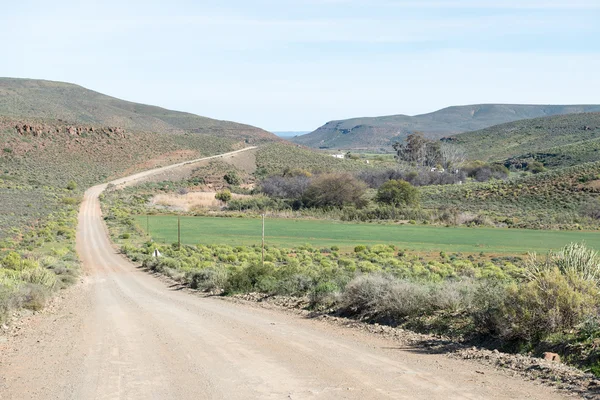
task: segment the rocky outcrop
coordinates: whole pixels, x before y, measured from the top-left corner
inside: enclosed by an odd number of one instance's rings
[[[69,125],[60,120],[57,121],[57,124],[39,123],[4,121],[0,120],[0,130],[13,129],[21,136],[30,136],[34,137],[47,136],[58,134],[66,134],[72,136],[102,135],[110,137],[118,137],[125,138],[126,133],[125,129],[118,127],[99,127],[75,125]]]

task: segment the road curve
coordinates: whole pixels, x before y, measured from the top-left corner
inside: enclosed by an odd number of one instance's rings
[[[422,354],[413,349],[399,348],[398,343],[349,329],[337,328],[324,323],[283,313],[180,292],[140,270],[115,252],[108,238],[102,218],[98,197],[107,185],[100,185],[87,190],[81,207],[77,237],[77,249],[85,269],[85,282],[70,292],[56,311],[34,317],[31,327],[3,348],[0,366],[0,399],[318,399],[558,399],[563,397],[548,388],[514,378],[488,367],[439,355]],[[173,167],[166,167],[120,179],[114,184],[127,184]]]

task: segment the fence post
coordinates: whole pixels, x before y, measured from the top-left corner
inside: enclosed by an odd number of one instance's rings
[[[265,244],[265,215],[263,212],[262,217],[262,265],[264,268],[264,262]]]

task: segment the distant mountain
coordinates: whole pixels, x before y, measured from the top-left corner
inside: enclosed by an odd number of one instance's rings
[[[403,140],[408,134],[419,131],[424,133],[428,137],[435,139],[464,132],[477,130],[504,123],[520,120],[548,116],[589,112],[600,112],[600,105],[519,105],[497,104],[482,104],[480,105],[454,106],[430,113],[415,116],[399,115],[364,118],[359,118],[329,122],[315,131],[292,139],[296,143],[315,148],[324,148],[388,150],[393,142]]]
[[[600,112],[596,113],[587,113],[563,115],[523,120],[494,126],[482,130],[464,133],[454,136],[452,141],[463,148],[470,159],[478,159],[488,161],[503,161],[509,159],[523,160],[532,159],[543,162],[546,166],[551,168],[571,166],[588,162],[600,161]]]
[[[284,138],[292,138],[296,136],[300,136],[309,133],[309,131],[278,131],[276,132],[272,132],[279,137]]]
[[[40,80],[8,78],[0,78],[0,116],[16,119],[21,119],[31,122],[32,118],[39,120],[60,120],[79,125],[104,126],[118,127],[130,131],[166,133],[194,133],[212,135],[235,140],[244,140],[249,142],[279,140],[275,135],[255,127],[232,122],[216,120],[183,112],[174,111],[154,106],[129,102],[112,97],[69,83]]]

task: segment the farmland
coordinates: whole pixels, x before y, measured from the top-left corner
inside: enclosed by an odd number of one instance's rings
[[[512,229],[478,228],[452,228],[429,226],[381,224],[358,224],[313,220],[267,219],[265,231],[267,244],[285,247],[295,247],[306,243],[319,247],[337,246],[345,250],[361,245],[391,244],[401,248],[419,251],[440,251],[473,253],[478,252],[512,254],[522,254],[531,251],[545,252],[549,249],[559,248],[571,242],[585,241],[590,247],[600,249],[600,238],[596,232],[574,231],[544,231]],[[237,218],[181,217],[182,244],[215,244],[242,245],[260,244],[261,219]],[[177,216],[148,216],[151,237],[160,242],[172,243],[177,241]],[[137,216],[136,221],[141,229],[146,229],[146,216]]]

